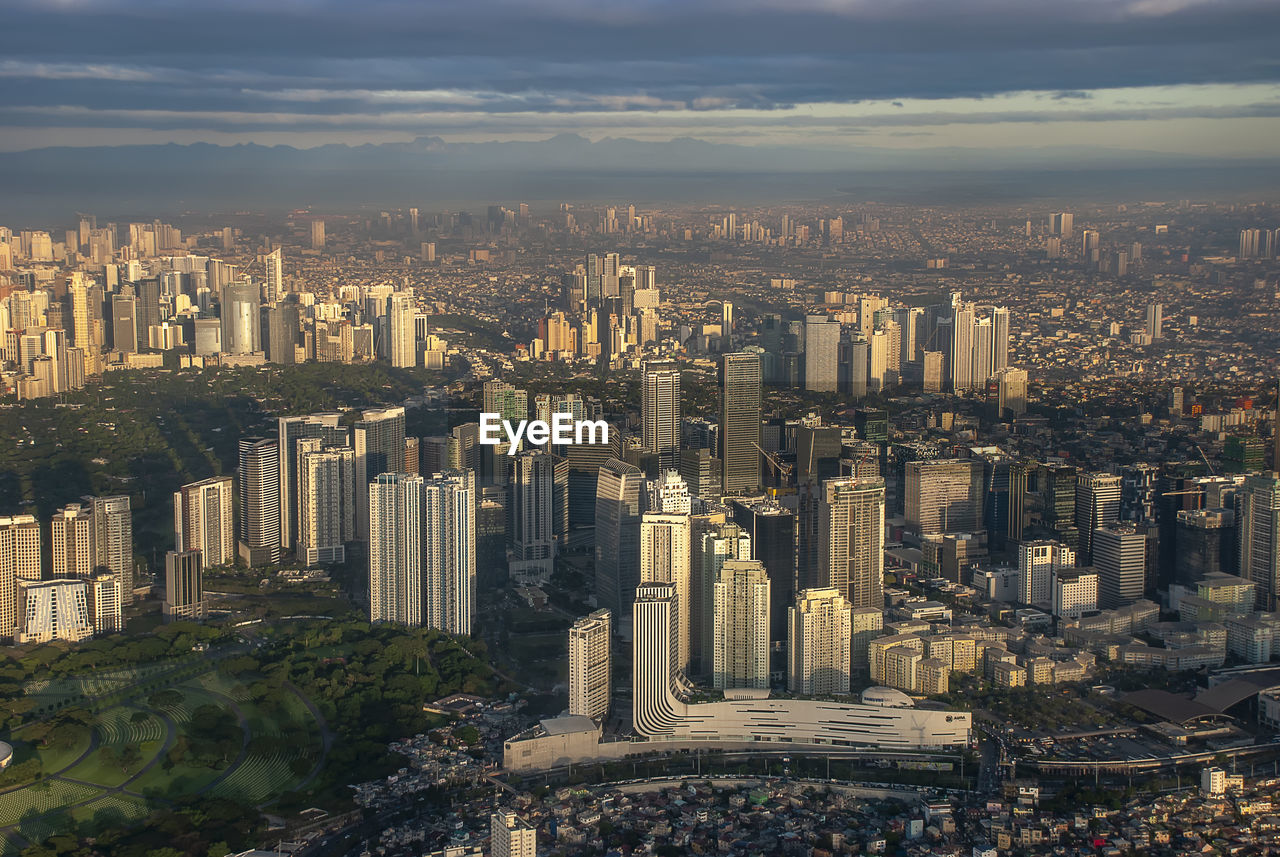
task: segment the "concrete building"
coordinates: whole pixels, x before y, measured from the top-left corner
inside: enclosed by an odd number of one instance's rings
[[[602,721],[608,714],[612,690],[612,612],[606,609],[601,609],[575,621],[569,632],[569,713]]]
[[[1098,575],[1091,569],[1064,568],[1054,570],[1052,584],[1052,611],[1054,616],[1060,619],[1077,619],[1084,613],[1098,609]]]
[[[202,552],[198,550],[172,551],[166,555],[165,589],[162,613],[166,622],[204,619],[207,614],[207,606],[203,586],[204,565]]]
[[[87,581],[79,579],[55,579],[46,581],[24,580],[17,583],[17,595],[20,606],[19,627],[16,640],[19,644],[48,643],[57,640],[73,643],[92,638],[94,629],[89,610]]]
[[[822,584],[839,589],[853,607],[883,608],[883,558],[885,502],[885,485],[882,479],[859,479],[846,477],[827,480],[823,483],[819,509],[818,569]]]
[[[718,689],[749,688],[768,688],[770,679],[769,658],[770,645],[769,624],[770,586],[766,571],[759,561],[744,559],[730,559],[721,564],[719,578],[714,587],[714,621],[713,686]]]
[[[790,609],[788,689],[794,693],[806,695],[827,695],[848,693],[850,689],[852,616],[852,608],[842,591],[834,587],[804,590],[799,595],[795,606]]]
[[[982,508],[983,466],[981,461],[969,459],[936,459],[908,462],[905,471],[905,512],[907,528],[917,535],[953,532],[975,532],[982,529]]]
[[[1147,536],[1132,524],[1115,524],[1097,529],[1092,533],[1094,565],[1098,577],[1099,597],[1099,606],[1104,609],[1112,609],[1132,604],[1144,598],[1146,579],[1146,558]]]
[[[691,669],[692,635],[692,585],[690,563],[690,516],[646,513],[641,518],[639,578],[640,584],[661,583],[673,585],[676,606],[673,621],[674,644],[676,648],[676,666],[686,676]]]
[[[651,360],[644,363],[642,369],[642,438],[645,449],[657,455],[659,469],[678,470],[680,450],[681,402],[680,371],[677,362],[670,360]]]
[[[209,568],[233,564],[236,556],[233,510],[233,479],[228,476],[219,476],[182,486],[174,495],[174,507],[175,551],[180,553],[195,550],[202,553],[202,567]]]

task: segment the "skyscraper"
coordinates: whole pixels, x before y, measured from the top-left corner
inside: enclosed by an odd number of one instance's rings
[[[690,514],[692,502],[688,486],[676,470],[664,470],[657,479],[646,482],[647,503],[645,507],[646,511],[668,514]]]
[[[104,570],[116,576],[120,583],[122,604],[128,606],[133,604],[134,575],[131,506],[129,495],[120,495],[105,497],[94,497],[90,503],[93,517],[95,570]]]
[[[117,575],[107,572],[97,572],[89,580],[86,587],[88,614],[95,634],[113,633],[123,630],[124,626],[122,610],[123,606],[121,582]]]
[[[489,380],[484,383],[482,397],[482,411],[489,413],[496,413],[504,420],[508,420],[514,423],[527,419],[529,414],[527,391],[500,380]],[[540,409],[536,418],[550,423],[557,411],[572,412],[575,407],[579,411],[584,410],[581,400],[574,401],[566,397],[547,397],[545,405],[546,414]],[[575,413],[575,419],[584,419],[584,413]]]
[[[1080,534],[1078,561],[1081,566],[1094,565],[1092,545],[1094,531],[1119,520],[1122,490],[1122,476],[1105,473],[1083,473],[1077,475],[1075,489],[1075,506],[1074,523]]]
[[[512,458],[512,473],[509,489],[509,513],[512,550],[509,570],[512,575],[531,580],[547,580],[553,571],[556,548],[554,521],[555,457],[539,449],[525,451]]]
[[[608,714],[612,690],[611,643],[612,612],[601,608],[575,621],[569,632],[569,713],[603,720]]]
[[[746,531],[736,523],[712,523],[709,529],[700,531],[698,541],[693,547],[691,595],[691,659],[698,674],[712,675],[716,635],[715,587],[720,579],[721,568],[728,560],[748,560],[752,558],[751,540]]]
[[[355,539],[355,508],[358,498],[363,499],[364,487],[356,494],[354,450],[348,447],[324,447],[321,438],[302,438],[297,441],[297,492],[298,496],[297,545],[297,558],[308,565],[343,563],[345,559],[345,544]]]
[[[220,313],[222,326],[221,339],[222,351],[231,354],[248,354],[262,351],[261,336],[261,305],[259,288],[251,282],[242,281],[229,284],[222,290]]]
[[[281,546],[286,551],[294,549],[298,534],[299,507],[298,482],[299,455],[297,445],[299,440],[305,438],[316,438],[322,441],[321,448],[347,446],[347,428],[340,424],[341,414],[330,413],[305,416],[279,417],[277,423],[277,441],[280,454],[280,498]],[[362,485],[355,506],[363,502],[364,489]]]
[[[1098,606],[1105,610],[1130,605],[1144,597],[1146,574],[1146,535],[1133,524],[1114,523],[1097,528],[1092,534],[1093,554],[1093,565],[1097,574]]]
[[[804,327],[805,344],[804,349],[804,371],[805,389],[813,391],[834,392],[838,389],[838,356],[841,328],[840,323],[822,315],[808,315]]]
[[[239,545],[239,556],[249,567],[280,563],[283,553],[280,543],[280,461],[278,443],[275,439],[247,438],[239,441],[239,463],[238,472],[240,508]]]
[[[139,349],[139,339],[137,331],[137,305],[136,298],[130,295],[113,295],[111,300],[112,314],[112,341],[114,350],[124,353],[137,353]]]
[[[293,364],[297,362],[297,343],[300,327],[299,304],[292,300],[280,302],[265,311],[267,319],[266,332],[266,359],[273,363],[286,364]]]
[[[536,830],[522,820],[512,810],[500,809],[491,816],[490,830],[491,834],[491,857],[536,857]]]
[[[415,626],[423,625],[423,477],[415,475],[387,472],[377,476],[367,489],[357,486],[357,490],[368,491],[370,621]]]
[[[750,541],[750,556],[762,562],[769,576],[771,584],[771,640],[782,641],[788,638],[788,610],[794,602],[796,586],[795,546],[796,515],[775,501],[762,500],[733,501],[733,519],[744,531]]]
[[[828,480],[823,483],[820,507],[820,524],[819,567],[827,585],[838,589],[853,607],[883,608],[883,562],[885,503],[885,487],[883,479],[858,479],[846,477]]]
[[[640,531],[642,508],[641,498],[643,475],[638,468],[617,459],[610,459],[599,468],[596,486],[596,505],[595,544],[596,566],[595,591],[597,603],[616,611],[629,611],[639,577]]]
[[[1152,340],[1162,339],[1163,307],[1161,303],[1148,303],[1146,309],[1146,331]]]
[[[760,561],[745,559],[734,559],[723,562],[714,590],[714,631],[713,686],[719,689],[769,687],[769,608],[770,598],[768,577]]]
[[[1077,564],[1073,549],[1053,541],[1042,540],[1025,542],[1018,546],[1020,599],[1025,604],[1043,605],[1051,603],[1054,576],[1058,570],[1072,568]]]
[[[283,280],[282,253],[282,248],[278,247],[263,257],[265,272],[264,290],[267,302],[272,304],[282,299],[285,292]]]
[[[936,459],[907,462],[905,472],[905,514],[908,529],[921,535],[955,532],[977,532],[982,526],[983,484],[983,466],[981,461],[969,459]]]
[[[183,486],[174,495],[175,552],[201,551],[201,567],[208,568],[235,563],[235,532],[233,514],[233,480],[230,476],[213,477]]]
[[[207,614],[207,607],[204,595],[203,582],[204,563],[201,550],[169,551],[166,556],[165,589],[162,613],[166,622],[203,619]]]
[[[87,580],[92,576],[95,566],[93,523],[91,511],[77,504],[70,504],[53,515],[51,523],[52,574],[54,578],[76,578]]]
[[[86,581],[58,579],[45,581],[19,581],[16,594],[20,605],[19,627],[14,639],[20,644],[47,643],[55,641],[78,642],[91,638],[94,630],[88,608],[88,590]]]
[[[398,291],[391,294],[387,299],[388,328],[389,340],[387,351],[392,367],[413,367],[417,365],[417,355],[414,318],[415,308],[413,292]]]
[[[1240,508],[1238,529],[1239,537],[1239,551],[1238,572],[1241,577],[1254,582],[1258,609],[1272,611],[1280,608],[1280,476],[1273,472],[1248,476],[1237,495]]]
[[[18,630],[20,606],[18,599],[18,585],[20,581],[40,581],[42,574],[40,527],[33,515],[21,515],[9,517],[0,517],[0,639],[13,639]]]
[[[674,360],[651,360],[644,363],[642,369],[642,423],[644,448],[657,455],[659,469],[679,470],[679,463],[681,398],[680,371]]]
[[[670,515],[658,513],[646,513],[642,516],[640,530],[640,583],[672,583],[676,598],[676,614],[673,627],[676,638],[677,668],[686,675],[690,670],[692,615],[690,560],[690,523],[688,515]]]
[[[759,354],[747,352],[723,355],[720,362],[720,384],[721,402],[720,427],[722,475],[721,481],[722,491],[731,494],[755,492],[759,489],[761,480],[759,444],[761,439],[761,363]]]
[[[803,590],[790,610],[788,689],[793,693],[808,695],[846,694],[850,689],[851,607],[837,587]]]
[[[424,625],[459,635],[470,635],[476,604],[476,511],[474,475],[464,471],[441,473],[422,483],[422,584]]]
[[[359,421],[355,423],[353,435],[356,460],[356,492],[362,496],[366,487],[382,473],[403,473],[405,442],[405,412],[403,407],[390,407],[379,409],[366,410]],[[360,501],[357,505],[357,537],[363,540],[368,538],[369,528],[369,509]]]
[[[326,230],[325,221],[318,219],[311,222],[311,243],[312,249],[323,249],[326,245]]]

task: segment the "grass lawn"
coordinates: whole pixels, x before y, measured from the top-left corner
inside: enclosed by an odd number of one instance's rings
[[[115,823],[136,821],[147,816],[149,811],[144,801],[127,795],[109,794],[73,810],[71,816],[79,825],[87,825],[96,829]]]
[[[84,762],[65,772],[65,776],[109,787],[121,785],[139,772],[160,751],[163,741],[146,741],[138,745],[140,751],[138,760],[126,767],[121,764],[118,754],[123,745],[118,745],[99,748]]]
[[[47,775],[59,772],[80,757],[88,747],[91,740],[88,733],[80,740],[66,747],[50,746],[45,747],[32,743],[23,742],[23,730],[19,730],[14,733],[15,745],[15,763],[20,763],[34,755],[40,757],[43,773]]]
[[[45,780],[22,789],[0,795],[0,826],[9,826],[17,823],[28,814],[49,812],[90,798],[101,793],[101,789],[58,780]]]

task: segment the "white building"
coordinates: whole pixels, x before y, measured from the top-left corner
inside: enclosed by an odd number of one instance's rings
[[[1052,610],[1054,616],[1058,618],[1078,619],[1083,613],[1098,610],[1098,576],[1092,569],[1077,569],[1065,568],[1053,570],[1053,583]]]
[[[102,634],[122,631],[124,627],[122,612],[123,604],[122,584],[118,575],[107,572],[95,574],[88,583],[88,608],[91,623],[95,634]]]
[[[1058,569],[1074,568],[1076,564],[1075,552],[1069,547],[1054,541],[1042,540],[1022,543],[1019,547],[1019,577],[1020,587],[1019,600],[1025,604],[1044,605],[1051,603],[1054,574]]]
[[[673,585],[677,611],[673,617],[673,642],[676,647],[676,668],[686,674],[689,669],[691,652],[692,602],[690,563],[690,516],[646,513],[642,516],[640,531],[640,583],[667,583]]]
[[[824,695],[848,693],[850,689],[851,653],[851,608],[848,601],[837,588],[807,589],[798,594],[796,606],[789,608],[790,624],[788,686],[790,692],[807,695]]]
[[[21,607],[17,643],[46,643],[58,640],[77,642],[91,638],[94,632],[89,610],[87,585],[83,580],[58,579],[45,581],[23,581],[18,584],[18,596]]]
[[[759,560],[726,560],[721,566],[719,578],[714,587],[714,627],[713,686],[718,689],[749,688],[768,688],[770,676],[769,665],[769,621],[770,583],[766,570]]]
[[[423,480],[421,476],[401,473],[384,473],[368,486],[370,622],[389,622],[410,626],[423,625],[422,520],[422,504]]]
[[[491,847],[490,854],[494,857],[536,857],[536,831],[521,819],[512,810],[500,809],[491,816]]]
[[[569,713],[601,720],[606,717],[610,706],[611,690],[611,636],[612,612],[606,609],[601,609],[575,621],[569,632]]]

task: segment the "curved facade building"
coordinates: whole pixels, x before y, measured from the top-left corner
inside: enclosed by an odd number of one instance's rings
[[[768,691],[729,691],[724,701],[694,704],[683,701],[684,678],[676,666],[676,650],[672,633],[676,596],[672,585],[659,583],[638,586],[633,611],[634,638],[633,653],[633,726],[638,734],[653,742],[764,742],[794,745],[797,751],[822,747],[866,747],[890,750],[938,749],[968,745],[972,716],[967,712],[926,710],[804,699],[768,699]]]

